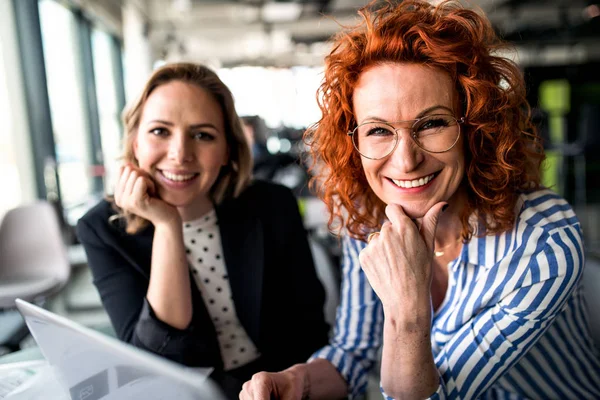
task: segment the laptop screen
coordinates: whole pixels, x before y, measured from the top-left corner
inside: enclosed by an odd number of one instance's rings
[[[17,307],[25,319],[31,333],[47,361],[54,366],[63,385],[72,399],[83,400],[110,399],[179,399],[186,400],[223,399],[224,397],[208,377],[212,368],[195,369],[187,368],[77,324],[65,318],[23,301],[17,301]]]

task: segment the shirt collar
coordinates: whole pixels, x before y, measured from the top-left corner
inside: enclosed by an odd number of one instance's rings
[[[468,243],[463,245],[461,252],[451,267],[455,269],[462,265],[467,264],[478,266],[488,269],[490,269],[504,258],[514,245],[515,233],[514,229],[501,234],[478,237],[476,232]],[[524,198],[520,196],[515,205],[515,209],[516,219],[518,219],[524,205]],[[477,219],[474,214],[470,219],[473,224],[477,224]]]

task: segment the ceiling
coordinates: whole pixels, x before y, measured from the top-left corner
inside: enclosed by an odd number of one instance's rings
[[[323,56],[329,47],[325,42],[332,34],[339,30],[339,23],[350,24],[356,22],[356,10],[365,4],[364,0],[347,0],[266,1],[247,0],[233,1],[195,0],[189,1],[147,0],[148,12],[151,21],[150,28],[150,38],[158,58],[169,59],[194,58],[198,61],[217,63],[224,65],[248,64],[261,65],[312,65],[322,63]]]
[[[329,46],[326,41],[343,26],[357,22],[356,10],[369,2],[364,0],[116,0],[100,0],[104,7],[122,5],[126,2],[134,3],[146,20],[147,26],[146,32],[153,52],[153,58],[167,61],[184,59],[224,66],[230,66],[243,64],[277,66],[304,65],[321,65]],[[469,3],[485,11],[500,34],[518,45],[522,62],[557,62],[561,57],[566,60],[600,58],[600,0],[470,0]]]

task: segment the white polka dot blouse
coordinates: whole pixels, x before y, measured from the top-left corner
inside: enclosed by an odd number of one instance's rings
[[[202,296],[217,333],[218,340],[225,370],[231,370],[246,364],[258,358],[260,354],[238,319],[232,297],[227,271],[224,260],[220,235],[216,213],[214,209],[200,218],[183,223],[184,241],[189,265],[196,284]]]

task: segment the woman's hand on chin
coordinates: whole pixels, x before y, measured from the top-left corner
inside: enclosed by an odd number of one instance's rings
[[[116,205],[122,209],[148,220],[154,225],[176,222],[181,225],[181,219],[176,208],[162,200],[157,195],[156,185],[148,173],[129,163],[121,167],[117,180],[114,195]]]
[[[432,277],[432,263],[435,234],[439,216],[446,203],[440,202],[433,206],[422,219],[420,228],[405,213],[400,205],[389,204],[386,208],[386,214],[388,221],[383,224],[379,234],[373,235],[366,248],[361,251],[359,258],[361,266],[374,290],[382,302],[386,318],[391,317],[408,329],[425,323],[430,324],[430,289]]]

